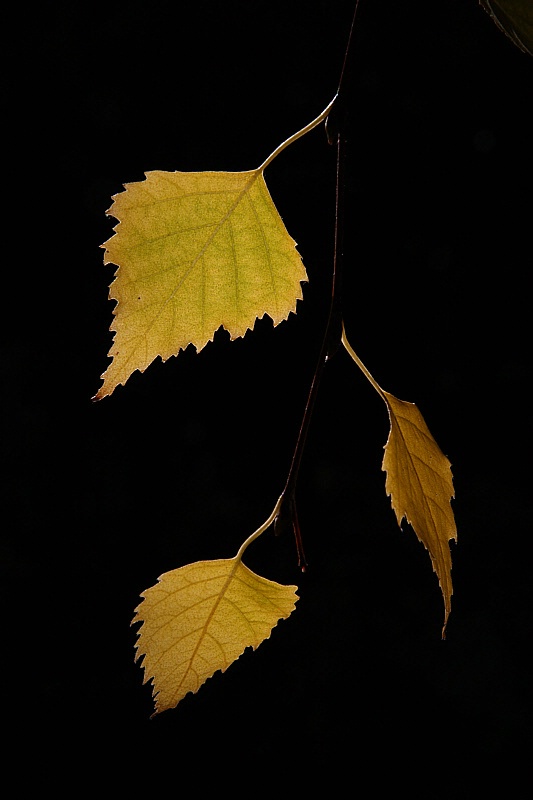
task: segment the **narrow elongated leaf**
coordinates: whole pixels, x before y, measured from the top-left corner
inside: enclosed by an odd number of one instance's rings
[[[383,470],[387,472],[386,487],[399,525],[405,518],[429,552],[434,570],[438,577],[445,603],[444,634],[451,607],[452,590],[450,540],[456,540],[457,534],[451,503],[454,493],[450,462],[442,452],[430,432],[416,404],[403,401],[382,390],[389,412],[391,426],[383,461]]]
[[[191,344],[200,352],[222,325],[234,340],[254,326],[255,320],[268,314],[276,325],[296,310],[296,301],[302,298],[301,283],[308,279],[302,261],[270,196],[261,169],[245,172],[148,172],[144,181],[126,184],[125,191],[115,195],[108,214],[119,220],[114,234],[105,244],[104,262],[119,265],[110,290],[110,298],[116,301],[111,329],[115,332],[110,355],[112,361],[103,376],[104,382],[95,399],[108,395],[136,370],[143,372],[158,355],[165,360]]]
[[[434,570],[438,577],[445,604],[445,613],[442,633],[444,637],[451,606],[452,592],[450,540],[456,540],[457,534],[451,501],[454,496],[453,482],[450,463],[435,441],[416,405],[399,399],[382,389],[348,342],[343,324],[342,342],[347,351],[388,407],[390,429],[382,465],[386,474],[386,491],[389,496],[399,525],[406,519],[429,552]]]
[[[144,682],[152,681],[156,714],[176,706],[188,692],[197,692],[201,685],[218,670],[225,671],[248,647],[257,648],[261,642],[270,637],[271,632],[280,619],[287,618],[294,609],[297,601],[296,586],[284,586],[256,575],[243,564],[239,557],[229,559],[197,562],[166,573],[160,576],[157,584],[145,591],[132,623],[142,622],[138,636],[136,660],[141,659],[145,673]]]

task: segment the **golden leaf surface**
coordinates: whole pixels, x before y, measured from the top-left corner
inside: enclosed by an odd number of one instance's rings
[[[276,325],[296,311],[297,300],[302,299],[302,283],[308,279],[301,258],[271,198],[263,176],[263,168],[245,172],[148,172],[144,181],[126,184],[124,191],[114,196],[108,214],[118,220],[114,234],[105,244],[104,262],[118,265],[109,295],[116,303],[111,329],[115,335],[109,355],[113,359],[102,377],[104,382],[94,399],[110,394],[136,370],[143,371],[159,356],[164,361],[192,343],[199,352],[222,325],[234,340],[253,328],[256,319],[268,314]]]
[[[271,632],[280,619],[287,618],[295,608],[297,587],[279,584],[256,575],[237,558],[196,562],[163,574],[155,585],[142,593],[143,599],[131,624],[142,622],[138,634],[136,660],[141,659],[144,670],[144,683],[152,681],[156,714],[174,707],[190,692],[196,693],[203,683],[218,670],[225,671],[248,647],[257,648],[261,642],[270,637]]]
[[[429,552],[434,570],[438,577],[445,603],[444,634],[451,607],[452,587],[451,570],[452,566],[449,540],[457,540],[457,532],[451,503],[454,493],[450,462],[442,452],[430,432],[419,410],[415,404],[400,400],[387,392],[381,390],[389,411],[390,430],[385,449],[382,467],[386,474],[386,491],[389,496],[399,525],[405,518]]]
[[[451,501],[454,496],[453,482],[450,463],[435,441],[416,405],[399,399],[382,389],[349,343],[343,323],[341,339],[345,349],[386,404],[389,416],[390,429],[382,465],[386,475],[386,491],[389,496],[399,525],[406,519],[428,551],[443,594],[445,611],[442,633],[444,637],[451,606],[451,599],[453,592],[451,573],[452,564],[449,541],[458,539]]]

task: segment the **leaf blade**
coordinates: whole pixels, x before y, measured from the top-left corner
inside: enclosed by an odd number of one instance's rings
[[[383,396],[387,405],[391,425],[382,465],[387,477],[385,486],[399,525],[405,518],[428,551],[442,591],[445,607],[443,637],[451,609],[451,599],[453,592],[451,573],[452,565],[449,541],[457,539],[457,531],[451,501],[454,496],[453,481],[450,462],[440,449],[415,404],[400,400],[382,389]]]
[[[196,562],[161,575],[155,585],[142,593],[143,600],[137,608],[132,624],[141,622],[136,647],[136,661],[141,659],[145,674],[144,681],[152,683],[155,708],[154,715],[174,707],[190,692],[194,693],[218,670],[224,671],[249,647],[255,649],[267,638],[280,619],[286,619],[295,608],[297,587],[281,585],[255,574],[236,558]]]
[[[135,370],[143,371],[159,356],[164,361],[192,343],[199,352],[222,326],[228,330],[232,339],[240,337],[253,328],[256,319],[268,314],[276,325],[296,311],[297,301],[303,299],[301,284],[308,279],[301,258],[273,202],[260,169],[246,172],[147,172],[144,181],[125,185],[124,191],[114,196],[108,214],[118,220],[114,234],[104,245],[104,262],[118,265],[108,296],[116,302],[111,328],[115,336],[109,354],[112,360],[102,377],[104,381],[94,399],[100,399],[125,382]]]
[[[489,15],[498,28],[523,52],[533,55],[533,7],[530,0],[479,0],[481,6]]]

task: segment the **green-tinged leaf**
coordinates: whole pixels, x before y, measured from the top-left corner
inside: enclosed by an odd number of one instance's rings
[[[509,38],[515,45],[525,52],[533,56],[533,0],[479,0],[480,4],[491,17],[495,23]]]
[[[114,234],[105,244],[105,262],[119,265],[110,289],[110,298],[116,301],[111,329],[115,332],[110,354],[112,360],[103,376],[104,381],[95,399],[109,394],[136,370],[144,371],[159,355],[164,361],[192,343],[199,352],[222,325],[234,340],[253,328],[256,319],[268,314],[276,325],[296,311],[297,301],[302,298],[301,283],[308,279],[302,261],[269,194],[261,169],[247,172],[148,172],[144,181],[126,184],[124,191],[116,195],[108,214],[119,220]]]
[[[196,693],[201,685],[218,670],[225,671],[248,647],[257,648],[261,642],[270,637],[271,632],[280,619],[287,618],[295,608],[297,587],[281,585],[257,575],[247,568],[238,557],[230,559],[196,562],[161,575],[156,585],[142,593],[143,600],[136,610],[133,623],[142,622],[138,635],[136,660],[141,659],[145,673],[144,682],[152,681],[156,714],[174,707],[190,692]]]
[[[442,452],[430,432],[416,404],[403,401],[382,390],[389,411],[390,429],[382,466],[386,474],[386,491],[390,498],[399,525],[404,517],[429,552],[434,569],[438,577],[445,603],[444,633],[451,608],[452,587],[451,570],[452,566],[449,541],[458,538],[451,503],[454,493],[450,462]]]

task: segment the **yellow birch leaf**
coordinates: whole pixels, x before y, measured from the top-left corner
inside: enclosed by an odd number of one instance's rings
[[[399,525],[405,518],[429,552],[434,570],[438,577],[445,603],[444,634],[451,607],[452,590],[450,540],[456,540],[457,534],[451,503],[454,493],[450,462],[442,452],[430,432],[419,410],[415,404],[400,400],[387,392],[380,390],[388,408],[391,428],[385,449],[382,467],[386,474],[386,491],[390,498]]]
[[[143,600],[137,608],[132,624],[142,622],[138,635],[136,660],[142,659],[145,683],[151,680],[156,714],[174,707],[190,692],[196,693],[203,683],[218,670],[224,671],[249,647],[256,649],[271,633],[278,621],[290,615],[298,599],[295,586],[280,585],[257,575],[247,568],[237,554],[236,558],[196,562],[163,574],[155,585],[142,593]]]
[[[260,169],[243,172],[147,172],[144,181],[126,184],[124,191],[114,196],[108,214],[118,220],[114,234],[105,244],[104,262],[119,265],[110,288],[110,299],[116,301],[111,329],[115,335],[109,355],[113,359],[102,377],[104,382],[94,399],[108,395],[136,370],[143,371],[159,356],[164,361],[192,343],[199,352],[222,325],[234,340],[254,327],[255,320],[268,314],[276,325],[296,311],[296,301],[303,298],[301,284],[307,277],[301,258],[270,196],[262,173],[267,161]]]
[[[387,406],[390,423],[390,429],[382,465],[387,476],[385,487],[400,527],[404,517],[429,552],[434,570],[437,575],[444,599],[445,611],[442,633],[444,637],[451,606],[451,599],[453,592],[451,573],[452,564],[449,542],[458,538],[451,501],[454,496],[453,482],[450,463],[435,441],[416,405],[399,399],[382,389],[348,342],[343,324],[342,344]]]

